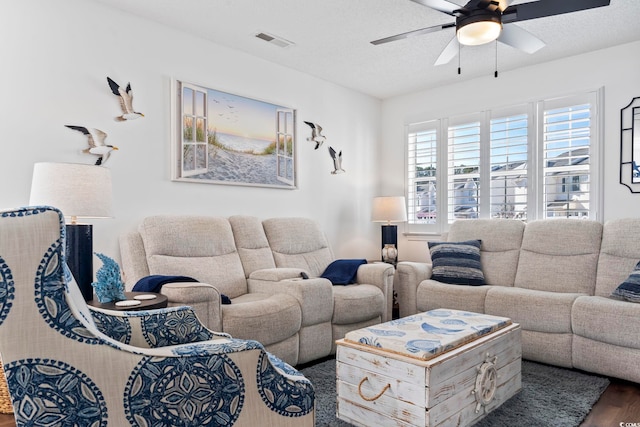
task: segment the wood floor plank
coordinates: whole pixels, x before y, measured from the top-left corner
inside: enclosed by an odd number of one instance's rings
[[[581,425],[581,427],[617,427],[622,424],[640,425],[640,384],[615,379],[611,379],[611,383],[596,404],[595,404],[590,413]]]

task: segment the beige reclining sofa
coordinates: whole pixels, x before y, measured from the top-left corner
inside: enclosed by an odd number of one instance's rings
[[[445,238],[449,243],[481,239],[481,263],[486,285],[477,286],[446,284],[431,279],[431,263],[399,262],[395,283],[401,317],[436,308],[452,308],[509,317],[522,326],[523,358],[560,366],[580,369],[640,383],[640,304],[612,298],[611,293],[627,279],[640,259],[640,218],[612,220],[604,224],[587,220],[559,219],[533,221],[527,224],[513,220],[465,220],[454,222]]]
[[[202,216],[152,216],[144,219],[137,229],[120,237],[121,259],[127,290],[131,290],[138,280],[150,275],[187,276],[196,279],[197,283],[166,283],[160,292],[168,296],[169,306],[190,305],[205,325],[212,330],[230,333],[234,338],[258,340],[271,352],[293,366],[327,356],[335,352],[335,340],[342,338],[348,331],[390,320],[391,316],[394,268],[390,265],[379,263],[361,265],[357,271],[356,283],[344,286],[332,284],[329,280],[319,277],[335,258],[324,234],[315,221],[305,218],[274,218],[263,221],[251,216],[214,217]],[[222,295],[229,297],[232,304],[221,304]],[[304,280],[300,273],[305,273],[309,278]]]

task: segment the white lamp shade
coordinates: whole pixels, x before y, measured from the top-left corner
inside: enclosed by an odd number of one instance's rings
[[[29,205],[34,206],[44,205],[56,207],[67,217],[76,218],[107,218],[112,217],[112,183],[110,170],[102,166],[68,163],[52,163],[42,162],[34,165]]]
[[[395,222],[403,222],[407,221],[407,216],[405,200],[404,196],[393,197],[377,197],[373,199],[372,218],[372,222],[384,222],[388,223]]]

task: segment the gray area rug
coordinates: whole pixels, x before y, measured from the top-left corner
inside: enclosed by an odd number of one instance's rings
[[[562,427],[576,427],[581,423],[609,384],[609,380],[604,377],[527,361],[522,361],[522,391],[506,402],[475,425],[477,427],[511,427],[515,426]],[[316,427],[344,427],[352,425],[335,418],[336,405],[335,398],[336,391],[335,382],[335,359],[328,359],[315,364],[302,367],[301,372],[313,383],[316,394]]]

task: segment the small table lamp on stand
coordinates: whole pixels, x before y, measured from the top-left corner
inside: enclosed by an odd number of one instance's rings
[[[405,201],[405,196],[399,196],[397,197],[377,197],[373,199],[372,218],[372,222],[383,222],[387,224],[382,225],[382,261],[388,262],[394,264],[396,263],[398,254],[397,249],[397,225],[392,225],[391,222],[407,222],[407,217]]]
[[[77,224],[78,218],[107,218],[112,217],[112,186],[110,170],[101,166],[67,163],[36,163],[34,167],[29,205],[34,206],[45,205],[58,208],[70,222],[66,226],[66,245],[65,249],[68,266],[76,281],[86,301],[93,299],[93,289],[91,284],[93,280],[93,257],[92,224]]]

